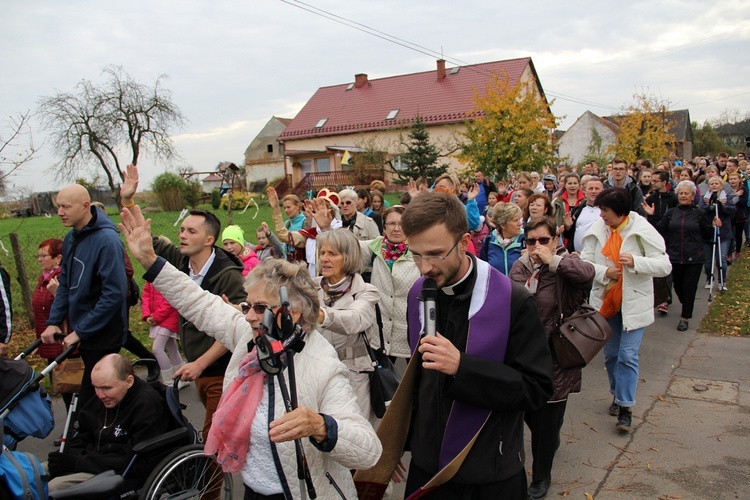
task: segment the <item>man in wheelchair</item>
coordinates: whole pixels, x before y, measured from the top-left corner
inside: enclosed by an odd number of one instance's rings
[[[62,452],[56,451],[49,454],[48,467],[52,479],[49,483],[49,492],[60,490],[85,481],[97,474],[109,470],[122,471],[131,461],[133,447],[138,443],[160,435],[169,430],[171,418],[164,398],[158,391],[136,376],[130,362],[120,354],[110,354],[101,359],[92,369],[91,380],[97,397],[90,400],[78,413],[79,428]],[[148,460],[139,460],[134,464],[133,477],[146,477],[155,464]]]

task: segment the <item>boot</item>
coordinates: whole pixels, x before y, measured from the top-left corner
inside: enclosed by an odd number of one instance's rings
[[[174,373],[174,368],[170,368],[165,370],[161,370],[161,378],[163,383],[167,386],[171,386],[173,382],[172,378]]]

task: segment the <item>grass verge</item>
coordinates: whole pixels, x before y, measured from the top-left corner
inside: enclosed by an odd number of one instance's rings
[[[728,291],[724,293],[717,293],[715,284],[714,299],[701,322],[699,331],[703,333],[732,336],[745,336],[750,335],[750,303],[747,299],[750,295],[750,249],[744,248],[740,259],[734,259],[733,264],[729,267],[727,283]]]

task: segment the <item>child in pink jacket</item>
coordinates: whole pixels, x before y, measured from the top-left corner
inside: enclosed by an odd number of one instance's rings
[[[184,363],[179,351],[176,340],[179,327],[179,316],[177,312],[157,290],[147,281],[142,294],[142,317],[150,326],[150,336],[153,340],[153,346],[152,351],[160,367],[163,383],[171,386],[173,373]]]

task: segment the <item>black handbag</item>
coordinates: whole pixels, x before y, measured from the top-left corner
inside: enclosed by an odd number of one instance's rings
[[[585,301],[581,303],[575,311],[567,318],[563,316],[562,305],[562,286],[563,280],[558,276],[557,285],[557,300],[559,313],[558,328],[551,336],[551,342],[560,368],[573,368],[582,367],[589,363],[604,346],[612,335],[612,329],[602,314]]]
[[[370,398],[373,411],[378,418],[382,418],[385,413],[388,404],[392,399],[401,380],[401,376],[385,352],[381,317],[379,307],[376,305],[376,315],[379,328],[380,342],[380,347],[374,350],[370,345],[365,332],[360,333],[375,370],[368,372],[370,385]]]

